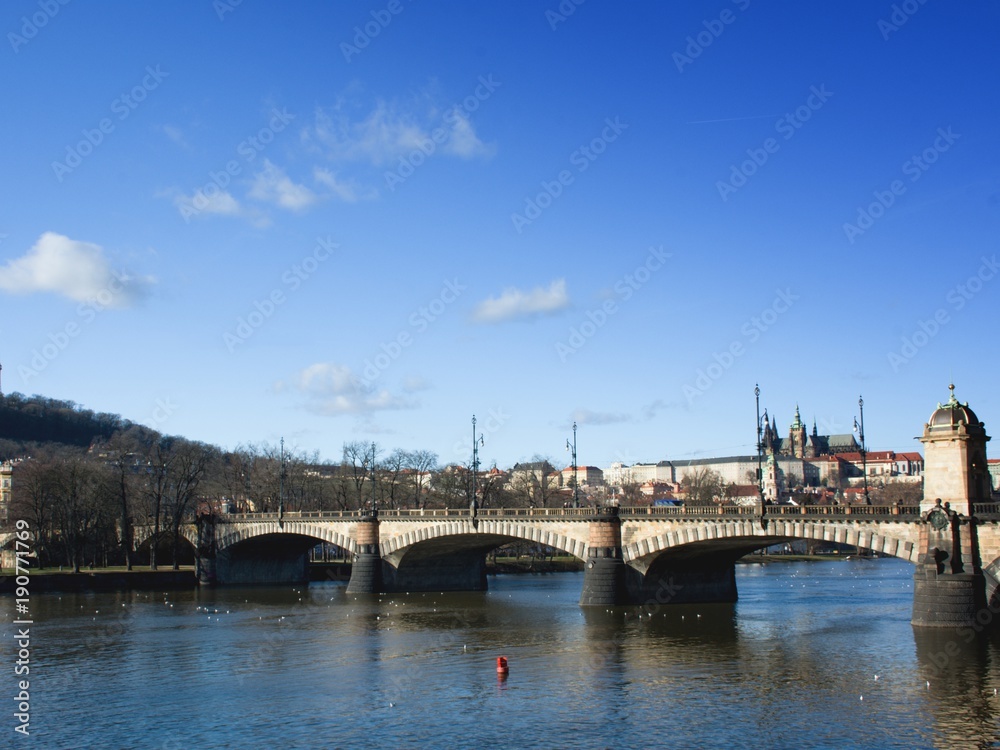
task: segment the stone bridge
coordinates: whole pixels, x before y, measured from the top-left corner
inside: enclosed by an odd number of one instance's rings
[[[486,590],[485,559],[487,552],[512,541],[525,540],[574,556],[586,564],[581,604],[598,606],[626,603],[736,601],[735,561],[745,554],[778,543],[802,539],[857,545],[919,565],[930,554],[948,557],[951,573],[984,572],[982,601],[995,595],[997,571],[1000,567],[1000,514],[995,504],[977,504],[968,517],[949,511],[949,531],[934,542],[927,512],[915,507],[844,506],[768,506],[761,508],[735,506],[536,509],[443,510],[397,510],[370,512],[311,512],[276,514],[240,514],[205,517],[181,530],[195,548],[202,583],[232,584],[299,582],[308,580],[308,549],[323,541],[342,548],[354,557],[349,592]],[[137,547],[150,536],[148,528],[136,528]]]

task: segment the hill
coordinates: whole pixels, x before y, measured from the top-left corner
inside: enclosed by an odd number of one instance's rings
[[[129,426],[131,422],[116,414],[96,413],[72,402],[53,399],[37,395],[29,397],[19,393],[0,396],[0,461],[24,453],[34,445],[53,443],[87,448],[96,440],[108,439],[115,431]]]

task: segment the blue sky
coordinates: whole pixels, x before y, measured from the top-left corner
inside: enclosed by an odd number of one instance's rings
[[[923,423],[952,380],[992,431],[1000,418],[996,388],[1000,203],[997,71],[1000,8],[989,2],[767,4],[754,0],[679,3],[309,2],[282,5],[255,0],[101,5],[39,0],[3,4],[0,70],[7,107],[0,124],[0,352],[4,392],[43,393],[221,446],[284,439],[294,447],[337,460],[345,440],[376,440],[382,447],[435,450],[443,463],[469,460],[472,414],[487,434],[481,460],[504,467],[539,454],[569,462],[563,446],[576,419],[581,464],[648,461],[753,452],[755,382],[784,434],[796,408],[823,433],[850,431],[863,393],[867,439],[872,449],[914,450]]]

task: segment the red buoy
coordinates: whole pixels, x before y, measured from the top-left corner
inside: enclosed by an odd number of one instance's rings
[[[500,655],[497,659],[497,674],[505,676],[509,674],[508,662],[506,657]]]

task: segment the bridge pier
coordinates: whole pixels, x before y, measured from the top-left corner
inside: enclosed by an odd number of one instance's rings
[[[979,560],[976,519],[960,515],[938,501],[937,505],[923,515],[923,523],[920,530],[920,555],[914,575],[914,588],[912,625],[924,627],[966,627],[976,625],[979,613],[986,611],[986,584]]]
[[[600,510],[599,514],[590,523],[589,530],[587,558],[585,565],[583,588],[580,601],[580,606],[611,606],[625,603],[627,599],[626,584],[626,567],[622,556],[621,523],[617,507],[609,506]]]
[[[382,589],[382,561],[379,545],[379,523],[377,514],[373,512],[370,516],[363,518],[357,523],[356,532],[357,551],[354,556],[350,579],[346,589],[346,593],[361,593],[365,594],[380,593]]]
[[[195,552],[196,579],[200,585],[213,585],[217,582],[216,556],[215,515],[199,516],[197,520],[197,544]]]

